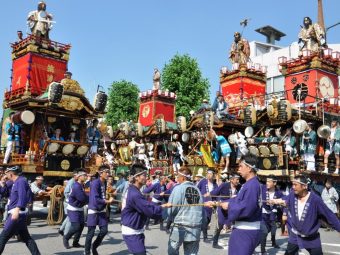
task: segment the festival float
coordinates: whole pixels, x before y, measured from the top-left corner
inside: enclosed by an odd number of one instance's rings
[[[227,169],[229,174],[237,170],[238,155],[249,152],[257,155],[259,160],[258,173],[260,178],[270,175],[277,175],[281,180],[288,181],[299,173],[309,174],[313,179],[323,180],[330,176],[334,179],[340,178],[335,155],[332,151],[340,139],[340,127],[331,126],[332,121],[340,121],[339,79],[340,67],[340,53],[329,48],[326,43],[325,28],[317,23],[313,24],[308,17],[306,23],[299,36],[299,57],[289,59],[285,56],[279,57],[277,63],[285,81],[284,90],[272,93],[266,92],[267,68],[250,60],[250,49],[248,41],[241,37],[241,33],[235,33],[230,52],[232,68],[222,67],[220,71],[220,94],[229,107],[227,117],[221,118],[210,106],[191,113],[190,120],[180,115],[175,120],[175,93],[159,89],[160,73],[155,80],[153,89],[140,93],[139,122],[124,122],[119,125],[119,129],[112,138],[111,150],[116,159],[115,164],[128,166],[137,160],[146,161],[151,173],[159,170],[165,173],[174,173],[174,152],[179,152],[183,163],[190,167],[194,174],[205,172],[208,167],[215,167],[220,173]],[[215,150],[219,150],[218,144],[209,137],[211,129],[217,134],[226,138],[231,148],[230,157],[226,160],[212,157]],[[313,44],[308,40],[308,34],[312,32],[317,42]],[[280,35],[285,34],[268,26],[263,28]],[[324,155],[331,148],[331,155]],[[310,154],[310,150],[313,152],[309,158],[305,155]],[[310,161],[314,167],[309,167]],[[154,85],[157,80],[158,86]]]
[[[93,106],[86,97],[84,91],[76,80],[72,79],[72,73],[68,71],[68,67],[71,45],[50,40],[48,34],[54,22],[51,15],[47,12],[45,3],[39,3],[38,10],[30,13],[28,17],[28,23],[32,33],[23,38],[22,33],[18,33],[18,41],[11,44],[12,54],[11,84],[4,94],[1,145],[0,165],[5,167],[9,165],[21,165],[24,175],[43,175],[56,181],[56,176],[61,179],[72,176],[72,171],[76,168],[85,167],[89,171],[95,171],[95,163],[88,151],[90,146],[87,135],[87,126],[92,120],[103,116],[105,109],[107,97],[105,93],[99,91],[96,95]],[[9,129],[12,118],[14,130]],[[10,139],[13,145],[8,149]]]

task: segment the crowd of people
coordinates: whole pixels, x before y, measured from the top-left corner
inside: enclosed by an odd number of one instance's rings
[[[108,232],[110,217],[109,209],[111,204],[118,201],[121,206],[121,230],[123,238],[130,252],[137,255],[146,254],[145,239],[145,231],[149,226],[151,219],[169,234],[168,254],[179,254],[179,249],[183,246],[184,254],[198,254],[201,235],[206,243],[212,242],[213,249],[221,249],[218,240],[221,232],[230,233],[228,249],[230,254],[252,254],[259,245],[262,254],[266,254],[267,237],[270,232],[271,246],[276,249],[280,247],[276,241],[277,225],[281,224],[283,232],[287,229],[289,234],[288,243],[285,254],[295,254],[300,249],[305,249],[312,254],[322,254],[319,230],[321,218],[328,230],[334,229],[340,233],[340,222],[337,216],[338,194],[329,179],[323,187],[311,186],[310,180],[304,176],[296,176],[292,182],[292,187],[283,188],[275,176],[268,176],[265,183],[261,184],[257,176],[257,157],[249,153],[241,157],[237,173],[232,174],[224,170],[220,173],[209,167],[205,175],[201,172],[194,174],[187,166],[181,166],[176,175],[164,175],[159,170],[148,176],[148,168],[140,163],[132,165],[128,176],[120,175],[119,179],[111,176],[110,166],[102,165],[94,176],[88,175],[83,168],[75,170],[72,178],[65,183],[64,200],[65,218],[59,230],[65,249],[84,247],[84,254],[99,254],[97,250]],[[28,231],[27,225],[34,198],[43,197],[51,190],[43,184],[43,177],[39,176],[30,185],[22,174],[19,165],[5,168],[5,174],[1,177],[0,190],[4,227],[0,237],[0,255],[10,237],[17,234],[26,244],[32,255],[41,253]],[[84,245],[78,243],[86,224],[87,231]],[[208,237],[208,233],[213,230],[212,241]],[[99,231],[94,241],[95,231],[98,225]],[[217,221],[211,221],[216,215]]]

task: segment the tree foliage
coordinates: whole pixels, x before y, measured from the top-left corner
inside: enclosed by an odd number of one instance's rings
[[[131,82],[123,80],[119,81],[114,81],[109,89],[108,104],[106,118],[106,122],[113,127],[114,130],[118,128],[117,124],[121,123],[121,122],[130,120],[137,121],[138,105],[138,96],[139,90],[137,86]]]
[[[209,91],[210,85],[208,79],[202,77],[202,74],[196,59],[191,58],[189,55],[182,55],[176,54],[164,67],[162,73],[162,89],[167,89],[171,92],[175,92],[177,96],[176,105],[176,112],[177,116],[184,116],[188,117],[191,110],[197,110],[201,104],[203,99],[209,99]]]

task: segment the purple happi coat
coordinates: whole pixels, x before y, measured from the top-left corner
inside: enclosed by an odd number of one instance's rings
[[[236,197],[229,200],[228,211],[228,217],[227,224],[229,225],[235,221],[235,225],[230,236],[228,254],[251,255],[260,241],[261,232],[260,228],[262,200],[261,195],[261,186],[256,176],[245,182]]]
[[[213,196],[226,196],[224,197],[218,198],[218,201],[223,202],[229,201],[230,198],[238,193],[238,191],[236,188],[233,194],[233,191],[232,191],[230,182],[224,182],[210,193]],[[221,225],[227,224],[227,219],[228,215],[227,211],[222,209],[223,208],[219,207],[217,208],[218,220],[218,224]]]
[[[300,220],[298,214],[298,201],[297,197],[292,190],[289,195],[285,199],[287,204],[288,214],[288,220],[290,227],[290,233],[288,242],[298,245],[300,249],[307,248],[305,249],[321,247],[320,235],[318,231],[320,227],[319,219],[321,218],[325,220],[336,230],[340,233],[340,221],[336,216],[324,203],[320,197],[313,192],[310,192],[310,195],[306,203]]]
[[[208,181],[205,177],[204,179],[200,180],[197,186],[201,193],[203,197],[203,201],[205,202],[215,200],[217,199],[212,199],[210,196],[206,197],[203,196],[207,193],[209,193]],[[211,218],[212,212],[213,211],[212,208],[204,207],[206,217]],[[218,188],[218,186],[216,182],[213,183],[213,188],[210,192],[210,193],[214,191],[214,190]]]
[[[148,217],[151,218],[161,219],[162,215],[162,210],[161,206],[151,202],[147,201],[145,197],[136,186],[130,185],[125,195],[126,197],[121,216],[122,230],[123,238],[127,245],[130,252],[133,253],[145,252],[145,246],[144,241],[145,237],[143,233],[144,231],[144,227]]]
[[[84,206],[89,203],[89,198],[87,194],[86,194],[82,184],[78,183],[80,182],[75,182],[72,186],[71,191],[69,196],[69,200],[67,208],[68,216],[70,220],[70,222],[79,223],[84,223]]]
[[[101,182],[100,178],[97,178],[97,179],[91,182],[90,189],[89,200],[88,209],[87,226],[91,227],[92,226],[104,226],[108,224],[108,220],[106,216],[106,207],[105,198],[106,190],[105,183]]]
[[[266,203],[263,203],[262,206],[262,220],[269,228],[272,221],[274,221],[274,223],[277,219],[277,214],[279,206],[277,205],[270,205]],[[263,201],[270,200],[269,193],[267,188],[266,185],[263,185],[262,192],[262,199]],[[283,196],[282,192],[280,190],[276,189],[275,188],[273,199],[276,199],[284,197]]]

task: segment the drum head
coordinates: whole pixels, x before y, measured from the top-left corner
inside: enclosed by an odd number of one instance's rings
[[[279,146],[276,144],[272,144],[271,143],[270,148],[273,154],[277,156],[279,153]]]
[[[250,126],[248,126],[245,130],[245,136],[248,138],[252,137],[254,133],[254,129]]]
[[[196,165],[202,165],[202,159],[200,157],[196,157],[195,160]]]
[[[28,125],[32,124],[35,120],[35,116],[33,112],[26,110],[22,112],[21,113],[21,119],[23,123]]]
[[[83,156],[81,155],[85,155],[89,149],[89,147],[85,145],[81,145],[83,146],[79,146],[77,150],[77,154]]]
[[[72,153],[75,147],[73,144],[69,144],[65,145],[62,149],[62,151],[64,155],[68,155],[68,154]]]
[[[228,136],[228,142],[231,144],[235,144],[236,136],[235,134],[232,134]]]
[[[61,145],[57,143],[53,143],[53,142],[49,144],[47,150],[48,153],[51,154],[57,152],[55,151],[59,151],[58,150],[60,146]]]
[[[189,133],[186,132],[182,134],[182,140],[184,143],[188,143],[190,138],[190,137]]]
[[[306,130],[307,126],[307,122],[304,120],[300,119],[296,121],[295,121],[293,125],[293,129],[295,133],[300,134],[301,134]]]
[[[270,155],[270,151],[268,147],[264,145],[260,145],[258,148],[262,156],[268,156]]]
[[[191,157],[189,158],[188,159],[188,164],[190,165],[194,165],[195,163],[194,159]]]
[[[258,148],[255,146],[249,146],[248,148],[250,153],[254,155],[259,156],[260,155],[259,152]]]

